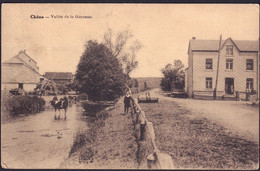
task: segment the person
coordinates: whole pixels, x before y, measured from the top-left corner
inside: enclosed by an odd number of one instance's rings
[[[146,92],[145,96],[146,94],[146,100],[151,100],[150,94],[149,90],[148,92]]]
[[[239,101],[240,101],[240,94],[239,90],[237,91],[236,92],[236,100]]]
[[[52,100],[51,101],[51,105],[56,105],[58,103],[58,99],[57,96],[54,96]]]
[[[129,110],[131,97],[129,92],[127,92],[125,97],[124,100],[124,112],[125,114],[128,113]]]

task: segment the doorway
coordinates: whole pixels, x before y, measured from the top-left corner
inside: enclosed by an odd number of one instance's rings
[[[18,83],[18,87],[19,89],[23,89],[23,83]]]
[[[233,94],[234,94],[234,78],[225,78],[225,93],[230,95]]]

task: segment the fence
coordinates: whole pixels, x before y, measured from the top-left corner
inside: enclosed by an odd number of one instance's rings
[[[138,137],[139,141],[147,140],[148,142],[149,140],[152,145],[152,153],[146,156],[148,169],[149,168],[156,169],[174,169],[174,167],[171,156],[167,154],[163,153],[161,153],[156,144],[155,139],[156,139],[152,122],[149,122],[146,117],[145,112],[144,112],[136,101],[136,100],[132,98],[131,113],[131,114],[135,128],[139,133],[138,132]],[[138,126],[139,124],[139,128],[138,130]]]

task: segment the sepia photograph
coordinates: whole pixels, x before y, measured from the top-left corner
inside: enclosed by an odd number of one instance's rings
[[[1,14],[1,167],[8,169],[117,169],[224,170],[259,170],[259,19],[259,4],[209,4],[117,3],[2,3]]]

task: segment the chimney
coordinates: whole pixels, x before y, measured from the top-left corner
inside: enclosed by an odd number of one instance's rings
[[[26,50],[21,50],[20,49],[19,54],[24,53],[26,53]]]
[[[195,38],[197,37],[192,37],[193,40],[197,39]]]

